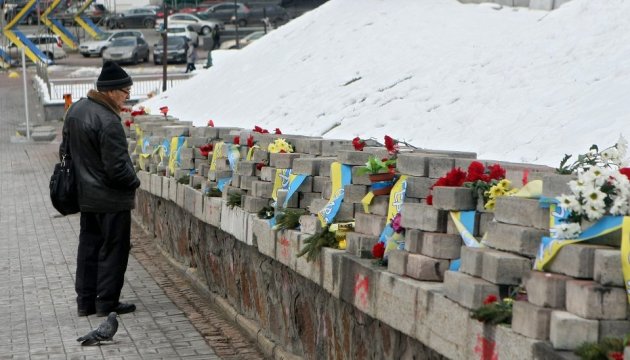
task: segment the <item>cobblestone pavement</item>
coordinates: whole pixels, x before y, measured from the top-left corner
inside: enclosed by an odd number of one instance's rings
[[[50,203],[48,196],[48,183],[61,136],[51,143],[30,143],[16,140],[15,134],[19,125],[25,121],[22,78],[9,79],[6,72],[0,72],[0,359],[237,359],[250,359],[263,358],[259,350],[245,337],[214,307],[191,289],[185,278],[170,266],[138,226],[132,230],[134,247],[130,259],[121,300],[135,303],[138,308],[135,313],[119,316],[120,326],[112,344],[93,347],[81,347],[75,339],[98,325],[104,319],[93,316],[77,318],[74,285],[74,279],[79,228],[79,215],[60,217]],[[30,117],[35,124],[41,124],[43,116],[35,94],[29,94]]]

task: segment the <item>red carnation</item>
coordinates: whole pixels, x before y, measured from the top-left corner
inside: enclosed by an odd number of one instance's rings
[[[466,179],[466,174],[464,171],[459,168],[454,168],[448,172],[445,177],[446,178],[445,183],[446,184],[441,186],[448,186],[455,187],[462,186]],[[436,185],[439,186],[441,185]]]
[[[355,137],[352,141],[352,144],[355,150],[359,151],[363,151],[363,149],[366,145],[365,141],[361,140],[359,137]]]
[[[131,125],[132,123],[133,125],[133,121],[132,121],[128,119],[126,120],[125,120],[124,124],[126,127],[130,127]]]
[[[486,305],[496,302],[497,302],[498,298],[496,295],[492,294],[491,294],[487,296],[486,299],[483,300],[483,304]]]
[[[213,150],[213,144],[209,144],[211,143],[203,145],[199,148],[201,155],[205,156],[206,157],[208,156],[209,152]]]
[[[260,171],[266,164],[264,162],[260,162],[256,164],[256,169]]]
[[[426,199],[427,205],[431,205],[433,204],[432,201],[432,195],[428,195]]]
[[[208,121],[207,126],[209,127],[213,127],[215,126],[213,120],[211,119],[209,120]]]
[[[250,148],[254,146],[254,139],[253,135],[250,135],[247,139],[247,146]]]
[[[491,180],[499,180],[504,179],[506,174],[506,170],[498,164],[495,164],[488,167],[489,173],[488,175]]]
[[[282,134],[281,130],[278,128],[275,129],[275,134]]]
[[[372,250],[372,254],[374,258],[379,259],[383,258],[385,250],[385,246],[384,243],[379,241],[373,246]]]
[[[147,113],[143,110],[145,109],[141,109],[139,110],[131,111],[131,116],[135,116],[144,115]]]
[[[627,167],[619,169],[619,172],[624,175],[630,179],[630,167]]]
[[[240,138],[239,136],[235,136],[233,139],[233,144],[238,145],[240,145]]]
[[[255,132],[261,133],[265,134],[270,132],[269,131],[260,127],[256,125],[253,130]]]
[[[621,352],[610,352],[608,355],[610,359],[615,360],[623,360],[624,358],[624,354]]]
[[[385,135],[384,139],[386,148],[390,154],[394,154],[398,152],[398,145],[397,145],[395,140],[394,139],[387,135]]]
[[[169,110],[168,106],[164,106],[159,108],[160,112],[165,116],[167,116],[167,114]]]
[[[523,175],[521,181],[522,179],[522,185],[525,186],[528,182],[529,169],[528,171],[527,169],[523,171]]]
[[[468,174],[465,180],[465,182],[474,182],[478,180],[486,181],[488,180],[483,180],[488,177],[484,175],[485,169],[484,165],[480,162],[476,161],[474,161],[469,165],[468,170]]]

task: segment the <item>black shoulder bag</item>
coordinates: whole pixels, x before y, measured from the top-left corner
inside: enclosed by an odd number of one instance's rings
[[[68,153],[68,145],[67,142],[60,163],[55,164],[54,171],[51,177],[49,186],[50,190],[50,195],[51,201],[55,209],[64,216],[78,213],[80,210],[78,199],[78,191],[71,157]]]

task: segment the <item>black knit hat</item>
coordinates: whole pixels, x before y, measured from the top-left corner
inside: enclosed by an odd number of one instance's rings
[[[98,91],[103,91],[121,89],[131,86],[133,84],[132,80],[126,72],[118,65],[114,62],[110,61],[106,61],[103,66],[100,74],[97,81],[96,85]]]

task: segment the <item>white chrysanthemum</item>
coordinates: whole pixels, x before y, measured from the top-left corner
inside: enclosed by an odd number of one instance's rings
[[[618,166],[621,162],[618,149],[614,147],[605,150],[601,152],[601,156],[603,161],[607,163],[610,163]]]
[[[593,221],[599,220],[599,219],[603,217],[605,213],[605,209],[602,207],[598,206],[598,204],[592,205],[594,204],[591,204],[583,206],[584,213],[588,219],[588,220]]]
[[[583,196],[585,203],[585,204],[590,205],[599,204],[604,204],[604,199],[605,199],[607,195],[602,191],[598,188],[590,187],[592,188],[588,188],[583,192]]]
[[[581,232],[581,228],[579,223],[563,223],[555,226],[550,230],[552,237],[559,239],[573,239],[579,236]]]
[[[577,180],[573,180],[568,183],[569,186],[574,195],[579,196],[581,195],[584,189],[585,183],[583,180],[579,179]]]
[[[580,175],[579,178],[583,180],[585,184],[592,183],[599,187],[603,185],[607,179],[607,174],[610,172],[598,166],[593,166],[587,171]]]
[[[624,197],[616,197],[613,202],[611,207],[610,210],[611,215],[618,215],[622,216],[627,215],[630,208],[628,203],[628,199]]]
[[[582,209],[582,207],[580,203],[574,195],[564,195],[564,194],[556,198],[559,202],[560,206],[574,213],[581,213]]]

